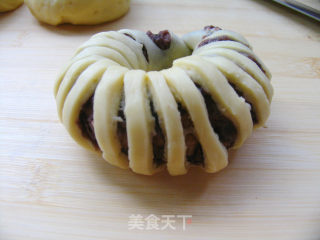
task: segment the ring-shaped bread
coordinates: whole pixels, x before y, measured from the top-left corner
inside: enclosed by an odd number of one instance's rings
[[[202,30],[189,33],[180,38],[170,31],[162,31],[157,34],[126,29],[99,33],[95,35],[82,45],[78,49],[57,79],[54,91],[57,103],[59,117],[72,137],[81,145],[102,155],[106,161],[121,168],[130,168],[136,173],[151,175],[165,168],[173,175],[185,174],[191,165],[201,166],[208,172],[216,172],[226,167],[228,163],[228,149],[238,149],[251,134],[253,129],[264,125],[269,115],[273,91],[270,72],[258,57],[253,53],[252,48],[246,39],[237,33],[208,25]]]

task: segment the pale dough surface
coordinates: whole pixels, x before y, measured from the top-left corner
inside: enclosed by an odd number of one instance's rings
[[[79,47],[74,55],[58,77],[54,90],[59,116],[72,137],[81,145],[103,156],[110,164],[123,168],[129,168],[138,174],[151,175],[166,167],[170,175],[181,175],[186,173],[191,165],[187,160],[187,151],[186,137],[190,130],[201,146],[203,154],[203,169],[210,173],[219,171],[228,165],[228,152],[211,122],[205,101],[197,86],[201,86],[209,94],[222,115],[231,121],[236,130],[236,136],[232,148],[240,148],[255,128],[263,126],[269,116],[273,90],[270,80],[271,74],[259,58],[253,53],[252,48],[246,39],[238,33],[226,30],[208,31],[202,30],[187,34],[182,39],[170,31],[171,43],[168,49],[162,49],[145,33],[137,30],[123,29],[118,31],[101,32],[95,35]],[[78,121],[81,107],[94,95],[93,112],[93,126],[98,148],[83,133]],[[164,139],[164,163],[158,166],[154,160],[154,151],[153,138],[156,134],[156,120],[160,126]],[[118,121],[125,121],[128,146],[128,155],[123,151],[117,131]],[[186,109],[194,127],[184,130],[178,105]],[[124,112],[124,119],[118,115],[119,108]],[[199,43],[208,40],[212,41],[203,46]],[[156,117],[152,114],[151,100]],[[255,121],[251,113],[255,112]],[[120,99],[124,99],[124,107]]]
[[[97,24],[113,20],[118,18],[125,14],[129,10],[130,0],[61,0],[25,0],[25,2],[34,16],[40,21],[52,25],[56,25],[64,23],[79,24],[89,25],[93,24]]]

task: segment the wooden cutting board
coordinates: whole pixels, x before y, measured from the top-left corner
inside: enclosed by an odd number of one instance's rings
[[[229,1],[153,0],[132,0],[131,10],[127,15],[117,21],[96,26],[76,26],[66,25],[55,27],[38,23],[24,5],[15,11],[0,15],[0,214],[0,240],[100,239],[193,239],[291,239],[315,240],[320,239],[320,48],[320,29],[319,24],[284,8],[266,1],[236,0]],[[126,28],[157,31],[168,28],[181,35],[210,24],[240,32],[248,38],[257,54],[262,58],[273,74],[273,83],[275,91],[271,115],[265,127],[257,130],[241,149],[230,154],[230,165],[219,174],[207,174],[199,169],[193,169],[185,176],[171,177],[165,172],[152,177],[141,176],[111,166],[99,157],[83,149],[73,141],[58,120],[53,92],[54,80],[60,69],[80,44],[96,32]],[[146,230],[152,216],[162,229]],[[175,230],[166,226],[166,215],[172,215],[169,219]],[[128,229],[139,220],[143,225],[139,225],[142,229]],[[181,215],[192,215],[186,219],[185,231]]]

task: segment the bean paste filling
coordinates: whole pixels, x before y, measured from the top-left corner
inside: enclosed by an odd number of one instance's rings
[[[99,148],[94,131],[94,127],[93,122],[94,121],[93,116],[93,106],[94,96],[92,95],[83,105],[80,111],[79,118],[77,123],[80,129],[81,129],[82,135],[86,138],[90,140],[97,150]]]
[[[256,113],[256,112],[251,102],[250,102],[245,98],[244,94],[240,89],[236,87],[236,85],[230,82],[229,83],[237,94],[238,94],[238,96],[243,98],[244,99],[246,103],[250,105],[250,111],[253,124],[257,124],[258,123],[258,119]]]
[[[265,75],[266,73],[266,71],[265,70],[260,63],[255,57],[254,55],[244,52],[239,52],[239,53],[248,58],[256,64]]]
[[[156,113],[153,102],[154,101],[150,100],[150,107],[151,113],[154,118],[154,124],[155,122],[154,129],[154,134],[152,138],[153,154],[153,161],[154,163],[157,167],[165,163],[165,137],[162,130],[161,126],[160,126],[158,114]]]
[[[153,42],[162,50],[166,50],[170,48],[171,42],[171,35],[168,30],[162,30],[164,31],[160,31],[158,34],[154,34],[150,31],[146,31],[148,32],[146,33]]]
[[[126,119],[124,113],[125,100],[125,96],[123,92],[123,95],[122,95],[118,111],[119,122],[118,120],[117,125],[117,134],[120,144],[121,148],[121,152],[126,155],[128,155],[128,142],[126,124]]]
[[[229,37],[225,35],[221,35],[223,36],[219,36],[211,38],[209,37],[210,38],[206,38],[203,40],[198,44],[198,48],[199,48],[213,42],[224,41],[234,41],[236,40],[232,39]]]
[[[186,160],[191,164],[196,165],[200,165],[204,166],[204,160],[203,151],[201,145],[198,140],[194,131],[194,126],[191,118],[187,110],[183,107],[181,103],[178,103],[178,109],[180,113],[183,129],[186,147]]]
[[[208,92],[199,85],[197,83],[196,85],[201,93],[205,102],[210,122],[212,127],[219,137],[219,139],[221,142],[227,149],[233,146],[235,142],[237,135],[237,130],[235,126],[232,121],[222,114],[217,105]]]
[[[216,103],[208,92],[197,83],[196,86],[202,95],[206,106],[210,123],[215,133],[218,135],[221,142],[227,149],[233,146],[237,137],[237,130],[232,121],[225,116],[219,109]],[[186,108],[180,103],[178,103],[178,110],[180,114],[186,146],[186,160],[191,164],[204,166],[204,155],[202,147],[197,137],[192,120]],[[154,133],[152,137],[153,155],[153,161],[156,167],[166,163],[165,154],[165,148],[166,140],[165,135],[159,121],[159,118],[153,102],[150,98],[149,104],[151,113],[154,119]],[[93,106],[94,96],[92,95],[83,105],[80,111],[79,118],[77,122],[81,130],[83,136],[91,141],[94,146],[99,149],[94,130],[93,121]],[[124,113],[125,97],[123,92],[117,113],[118,119],[116,129],[117,136],[120,143],[122,153],[128,156],[128,139],[126,125],[126,118]],[[171,36],[167,29],[156,34],[149,31],[146,33],[149,37],[160,49],[165,50],[171,47]],[[208,37],[214,32],[222,29],[214,26],[206,26],[204,29],[207,33],[199,44],[198,47],[217,41],[227,41],[225,40],[235,41],[224,35],[212,38]],[[251,115],[254,123],[258,122],[255,110],[250,102],[246,101],[251,107]],[[265,72],[257,60],[251,55],[241,52],[239,52],[250,59],[257,64],[262,71]],[[244,97],[243,91],[238,90],[236,86],[231,83],[230,84],[240,97]],[[149,60],[147,50],[143,44],[142,52],[148,62]],[[124,32],[124,35],[136,41],[134,37]]]
[[[200,86],[201,85],[195,84],[202,95],[206,105],[210,122],[213,129],[218,135],[221,142],[226,148],[232,147],[237,137],[237,130],[231,120],[223,115],[209,93]],[[181,103],[178,103],[178,109],[180,113],[186,145],[186,160],[190,163],[196,165],[204,165],[204,157],[201,145],[196,136],[192,120],[187,110],[183,107]],[[165,163],[165,149],[166,139],[160,124],[158,115],[155,110],[153,102],[150,100],[150,107],[151,113],[154,118],[154,134],[152,138],[153,154],[153,161],[156,166],[159,166]],[[84,137],[90,140],[97,149],[99,149],[97,141],[95,136],[93,122],[93,104],[94,96],[91,96],[85,104],[83,105],[79,115],[78,123]],[[119,140],[121,148],[121,152],[128,156],[128,143],[125,113],[124,115],[125,98],[123,94],[120,103],[118,113],[119,120],[117,123],[117,136]],[[251,109],[252,120],[257,123],[256,115],[252,106]],[[235,86],[231,84],[239,96],[243,96],[242,92],[235,88]]]
[[[217,31],[222,30],[221,28],[216,26],[210,25],[209,26],[205,26],[203,30],[207,33],[201,38],[203,39],[209,36],[213,33]]]

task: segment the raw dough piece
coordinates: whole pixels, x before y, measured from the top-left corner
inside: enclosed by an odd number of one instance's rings
[[[269,115],[273,91],[270,81],[271,75],[267,68],[253,52],[252,48],[246,39],[237,33],[208,25],[202,30],[190,33],[180,38],[170,31],[162,31],[157,34],[126,29],[99,33],[80,46],[56,81],[55,92],[59,117],[71,135],[79,144],[100,154],[110,163],[121,168],[130,168],[136,173],[151,175],[166,168],[171,175],[186,174],[190,166],[201,166],[208,172],[216,172],[226,167],[228,163],[228,149],[238,149],[251,134],[253,129],[264,125]]]
[[[79,24],[88,25],[97,24],[117,19],[123,15],[129,10],[130,0],[25,0],[25,2],[34,16],[40,21],[53,25],[56,25],[64,23]]]

